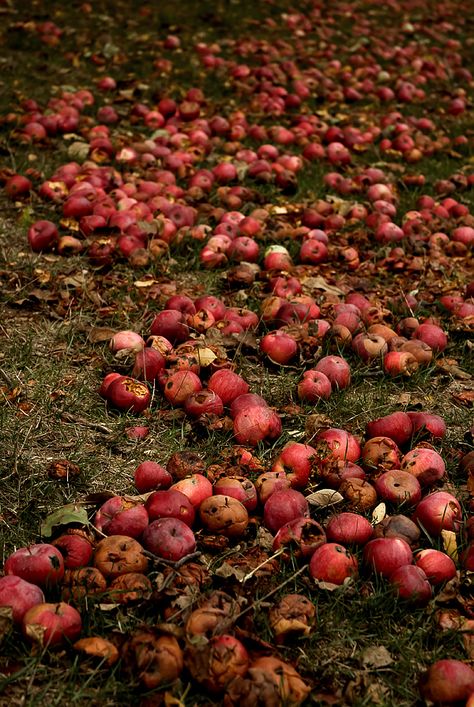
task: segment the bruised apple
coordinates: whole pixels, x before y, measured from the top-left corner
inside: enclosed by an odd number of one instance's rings
[[[22,626],[24,635],[30,640],[38,643],[45,647],[52,647],[75,641],[81,633],[82,623],[80,614],[74,607],[64,602],[57,603],[44,603],[38,604],[27,611],[23,617]]]
[[[134,539],[127,536],[117,535],[112,535],[101,540],[96,547],[94,555],[94,565],[105,577],[112,578],[119,576],[128,572],[146,572],[148,565],[148,560],[144,554],[142,545]]]
[[[35,605],[43,603],[45,599],[43,592],[40,587],[14,575],[8,575],[0,578],[0,607],[9,607],[12,612],[12,619],[15,624],[20,624],[27,611]]]
[[[94,524],[97,529],[107,535],[122,535],[137,538],[141,535],[148,524],[148,514],[144,505],[139,503],[128,501],[124,498],[119,496],[115,496],[106,501],[96,513],[94,519]]]
[[[4,567],[4,571],[6,575],[14,575],[20,577],[30,583],[35,584],[41,587],[52,587],[58,584],[64,576],[64,562],[62,554],[57,548],[50,544],[44,543],[40,543],[26,547],[20,548],[9,556],[5,562]]]

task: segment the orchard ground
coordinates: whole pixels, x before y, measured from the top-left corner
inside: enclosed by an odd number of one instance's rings
[[[430,153],[425,140],[416,159],[397,149],[381,149],[380,140],[351,149],[350,166],[332,165],[325,159],[304,163],[294,186],[241,180],[254,194],[241,208],[246,216],[259,207],[272,214],[259,240],[261,251],[277,242],[287,247],[296,263],[299,243],[284,235],[301,224],[302,212],[323,198],[344,212],[344,203],[368,202],[363,194],[337,195],[323,179],[332,170],[351,178],[370,165],[386,171],[397,185],[397,219],[417,207],[419,197],[425,193],[440,201],[450,196],[473,212],[473,192],[458,177],[473,174],[472,79],[464,80],[456,68],[474,69],[474,18],[465,2],[452,1],[435,11],[436,3],[399,2],[388,8],[375,3],[298,3],[297,9],[284,2],[184,2],[154,5],[130,2],[71,3],[6,1],[1,3],[0,78],[2,182],[12,173],[29,174],[36,187],[62,164],[77,158],[78,145],[96,122],[97,108],[112,103],[120,119],[109,126],[112,138],[122,147],[149,138],[155,131],[131,112],[136,103],[154,106],[165,95],[181,102],[191,87],[201,88],[206,100],[203,114],[228,116],[242,109],[254,124],[292,126],[298,113],[315,115],[329,127],[380,125],[383,116],[399,109],[405,119],[428,117],[435,125],[428,138],[437,145]],[[248,287],[233,288],[227,278],[228,266],[205,270],[198,259],[203,243],[189,238],[172,245],[162,258],[134,268],[124,257],[106,269],[92,265],[85,253],[64,257],[54,253],[32,253],[25,238],[30,225],[40,217],[60,223],[60,208],[33,193],[27,198],[11,199],[0,189],[1,300],[0,415],[2,446],[0,481],[0,525],[4,559],[15,549],[38,540],[43,519],[59,508],[105,492],[134,495],[133,471],[145,459],[165,463],[172,453],[185,449],[198,452],[209,466],[218,464],[234,440],[228,427],[205,429],[165,402],[157,388],[151,412],[139,417],[109,409],[96,392],[106,372],[129,372],[128,361],[116,360],[106,344],[113,332],[130,328],[146,336],[153,318],[173,291],[195,297],[208,293],[222,297],[229,306],[243,306],[257,312],[269,289],[263,276]],[[259,444],[255,451],[265,470],[287,441],[313,442],[316,429],[327,424],[363,437],[367,422],[397,410],[426,410],[444,416],[448,435],[435,445],[448,466],[443,488],[459,495],[468,516],[469,491],[458,461],[472,449],[472,320],[455,318],[436,304],[443,294],[463,294],[472,277],[472,249],[453,248],[440,260],[424,245],[405,242],[386,244],[374,241],[368,230],[348,225],[329,235],[333,256],[304,275],[320,279],[310,294],[323,305],[326,296],[357,290],[387,310],[386,322],[394,325],[403,314],[390,309],[395,298],[416,297],[416,317],[438,317],[449,336],[448,348],[409,378],[389,378],[378,364],[369,366],[329,337],[309,360],[303,357],[282,368],[268,363],[258,351],[258,335],[238,338],[226,349],[238,372],[282,417],[283,433],[276,441]],[[251,579],[245,587],[218,571],[228,556],[246,553],[255,541],[249,537],[222,552],[203,550],[214,588],[245,595],[255,606],[241,626],[254,650],[271,650],[295,666],[312,690],[305,704],[420,705],[418,677],[432,662],[445,657],[472,660],[459,632],[439,630],[435,610],[456,600],[443,594],[426,608],[414,608],[396,599],[386,582],[366,576],[334,592],[316,588],[295,557],[281,563],[277,573]],[[72,651],[35,651],[6,624],[0,624],[0,705],[70,705],[162,704],[163,689],[147,692],[120,668],[96,667]],[[254,100],[253,89],[266,75],[235,81],[224,67],[205,65],[196,44],[221,45],[206,54],[250,65],[295,63],[297,68],[320,67],[335,86],[316,85],[298,108],[287,107],[279,114]],[[397,77],[410,82],[432,60],[434,74],[423,86],[424,100],[380,102],[370,90],[358,98],[339,89],[354,84],[355,58],[385,36],[408,51],[380,62],[388,77],[376,80],[395,87]],[[44,106],[51,97],[88,88],[95,98],[78,130],[28,142],[21,134],[28,99]],[[299,403],[295,390],[303,372],[326,352],[346,356],[351,365],[352,385],[314,406]],[[308,637],[276,647],[268,618],[269,605],[288,592],[306,594],[316,606],[317,622]],[[91,599],[83,609],[84,635],[128,635],[143,623],[161,623],[160,604],[108,609]],[[217,704],[185,672],[180,682],[167,688],[167,704]],[[246,136],[220,141],[214,160],[231,161],[237,148],[257,149],[261,143]],[[199,222],[215,226],[213,209],[225,206],[225,194],[214,189],[198,203]],[[64,458],[78,466],[79,475],[57,480],[50,467]],[[360,246],[361,265],[347,270],[341,249]],[[458,52],[462,62],[443,78],[444,51]],[[151,431],[144,440],[129,439],[126,429],[144,423]],[[96,85],[103,76],[115,77],[117,90],[101,93]],[[112,164],[124,177],[131,167],[98,155],[97,164]],[[461,604],[469,617],[472,610],[466,577]],[[292,144],[279,150],[301,156],[302,145]],[[458,114],[449,106],[460,96],[466,108]],[[356,34],[367,20],[372,34]],[[312,513],[322,521],[335,510]],[[405,177],[424,175],[424,185]],[[291,66],[282,66],[290,87]],[[394,244],[406,252],[389,255]],[[185,184],[184,171],[176,181]]]

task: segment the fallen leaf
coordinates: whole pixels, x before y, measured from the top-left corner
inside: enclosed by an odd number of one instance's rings
[[[437,365],[443,372],[453,376],[455,378],[461,380],[468,380],[472,378],[471,374],[468,373],[460,368],[456,359],[450,358],[443,358],[437,361]]]
[[[321,276],[310,276],[306,277],[302,277],[301,281],[305,288],[310,291],[319,290],[330,293],[338,295],[343,295],[344,293],[341,289],[335,286],[331,285]]]
[[[388,650],[384,646],[378,645],[380,646],[371,646],[364,651],[362,655],[362,663],[364,667],[375,669],[387,666],[391,664],[393,660]]]
[[[41,525],[40,532],[42,537],[51,537],[55,529],[59,526],[66,526],[72,524],[88,525],[89,523],[87,512],[84,507],[73,504],[68,504],[55,511],[46,518]]]
[[[454,562],[458,562],[458,553],[456,535],[453,531],[443,529],[441,532],[442,539],[444,548],[446,553],[452,558]]]
[[[87,339],[92,343],[98,343],[108,341],[116,334],[116,330],[112,329],[108,327],[92,327],[89,331]]]
[[[309,504],[317,507],[322,508],[330,506],[335,505],[342,502],[344,498],[339,492],[332,489],[321,489],[317,491],[308,495],[306,499]]]
[[[386,507],[385,503],[382,502],[377,505],[372,512],[372,522],[374,525],[381,522],[386,516]]]
[[[470,406],[474,405],[474,390],[466,390],[459,393],[453,394],[452,397],[463,405]]]

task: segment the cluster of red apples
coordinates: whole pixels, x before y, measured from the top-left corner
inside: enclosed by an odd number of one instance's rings
[[[260,523],[273,537],[267,551],[258,551],[257,567],[279,568],[277,564],[290,556],[305,566],[318,587],[329,588],[377,576],[385,578],[396,596],[414,606],[427,606],[437,591],[461,571],[474,570],[474,539],[471,518],[463,516],[460,501],[441,486],[445,481],[445,463],[432,444],[444,437],[446,429],[443,419],[430,413],[400,411],[368,423],[365,443],[341,428],[320,429],[312,445],[290,442],[277,454],[268,470],[246,448],[236,446],[223,462],[208,469],[196,453],[175,452],[165,465],[145,460],[135,470],[134,483],[141,497],[113,496],[104,502],[86,527],[70,527],[52,541],[18,549],[7,558],[0,584],[0,605],[11,607],[13,620],[29,640],[48,648],[73,642],[76,649],[102,658],[111,666],[121,655],[125,666],[138,666],[140,683],[151,689],[176,679],[185,671],[216,695],[234,695],[228,705],[237,704],[245,682],[256,668],[268,672],[278,694],[299,705],[311,689],[292,666],[277,658],[254,654],[236,635],[240,609],[235,599],[215,590],[184,612],[184,635],[180,641],[169,628],[138,630],[121,645],[100,637],[82,637],[81,613],[86,600],[128,605],[159,600],[164,620],[172,621],[177,613],[176,594],[160,587],[154,570],[161,564],[175,566],[173,582],[193,582],[208,589],[211,580],[204,566],[194,560],[196,550],[207,551],[250,539]],[[288,594],[270,617],[277,643],[309,635],[315,628],[314,605],[303,595]],[[454,674],[466,698],[474,689],[474,672],[461,661],[440,661],[427,674],[424,695],[436,694],[440,674]],[[457,537],[462,550],[457,560],[439,548],[444,533]],[[329,503],[312,504],[314,494],[307,494],[309,487],[323,486]],[[370,513],[383,501],[389,511],[371,522]],[[335,513],[331,504],[338,493],[345,509]],[[472,453],[461,460],[465,473],[472,469]],[[145,645],[147,652],[146,665],[139,662]],[[283,687],[274,677],[283,671]]]

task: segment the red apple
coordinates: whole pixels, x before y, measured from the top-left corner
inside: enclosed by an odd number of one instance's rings
[[[271,469],[274,472],[284,472],[290,481],[293,488],[300,489],[305,487],[308,481],[316,459],[316,450],[311,446],[296,442],[289,442],[283,449],[273,463]]]
[[[169,490],[175,490],[179,491],[189,498],[194,508],[197,508],[203,500],[213,494],[213,488],[211,482],[206,477],[198,473],[194,473],[180,480],[171,486]]]
[[[246,381],[240,376],[229,369],[221,369],[212,374],[208,383],[208,388],[220,397],[224,405],[228,405],[241,395],[248,393],[249,387]]]
[[[160,490],[152,492],[144,504],[151,522],[160,518],[177,518],[185,523],[191,528],[195,518],[195,513],[194,506],[186,495],[177,490],[169,489],[165,490]]]
[[[445,464],[441,456],[435,450],[423,447],[415,447],[402,458],[399,468],[414,475],[418,480],[422,486],[430,486],[445,476]]]
[[[261,340],[260,345],[260,350],[264,352],[273,363],[285,365],[293,359],[298,350],[298,344],[294,338],[280,329],[265,335]]]
[[[229,496],[234,498],[241,502],[244,507],[249,511],[253,511],[257,507],[258,501],[257,491],[251,480],[245,477],[235,477],[226,476],[218,478],[213,487],[214,494]]]
[[[310,370],[303,373],[303,378],[298,384],[297,390],[298,398],[302,401],[312,403],[316,403],[321,399],[327,399],[330,397],[332,390],[331,382],[327,376],[320,371]]]
[[[106,501],[100,508],[95,515],[94,520],[94,524],[97,529],[107,535],[121,535],[135,538],[139,538],[148,524],[148,514],[143,504],[137,503],[132,501],[128,501],[124,498],[119,496],[114,496]]]
[[[364,546],[363,556],[365,565],[373,571],[387,578],[400,566],[411,564],[413,559],[412,551],[408,543],[400,538],[386,537],[372,539]]]
[[[424,571],[430,583],[435,586],[442,584],[456,576],[456,566],[453,560],[445,553],[433,548],[429,548],[419,551],[415,556],[415,564]]]
[[[417,505],[413,518],[418,524],[423,529],[429,534],[435,536],[440,535],[443,529],[453,531],[459,530],[462,514],[461,507],[459,502],[452,494],[442,491],[438,491],[425,496]]]
[[[424,412],[409,411],[407,414],[412,422],[413,430],[413,435],[418,438],[425,437],[431,437],[439,439],[443,438],[446,433],[446,425],[444,419],[440,416],[435,414]]]
[[[394,570],[389,578],[390,583],[395,589],[399,597],[416,606],[426,606],[432,598],[432,589],[425,573],[421,568],[415,565],[403,565]]]
[[[32,607],[45,601],[44,595],[40,587],[14,575],[8,575],[0,578],[0,607],[9,607],[12,611],[12,619],[15,624],[21,624],[24,615]]]
[[[58,584],[62,580],[64,573],[64,563],[62,554],[57,548],[50,544],[45,543],[41,543],[21,548],[11,554],[4,563],[4,571],[6,575],[16,575],[27,581],[42,587],[52,587]]]
[[[63,556],[65,569],[73,569],[89,565],[93,554],[93,548],[91,542],[85,537],[75,534],[62,534],[51,543],[58,548]]]
[[[167,469],[156,462],[152,461],[144,461],[136,469],[134,473],[134,478],[135,486],[140,494],[155,490],[169,488],[173,481],[173,477],[167,470]]]
[[[358,565],[357,558],[349,553],[345,547],[337,543],[328,542],[322,545],[315,551],[310,560],[309,569],[310,574],[313,579],[338,585],[342,585],[345,579],[357,576],[358,570]]]
[[[193,532],[187,524],[176,518],[161,518],[152,522],[145,530],[143,534],[143,544],[146,550],[161,558],[170,560],[177,561],[194,552],[196,548],[196,540]]]
[[[32,641],[39,643],[44,647],[52,647],[75,641],[79,637],[82,627],[81,617],[77,609],[64,602],[57,603],[43,603],[35,605],[24,614],[22,625],[24,635]]]
[[[309,515],[309,507],[304,495],[293,489],[279,491],[275,491],[267,500],[264,507],[264,524],[271,532],[275,533],[286,523],[300,517],[304,517]]]
[[[412,436],[413,428],[411,420],[407,413],[399,411],[389,415],[379,418],[368,423],[366,429],[366,433],[368,438],[379,437],[388,437],[394,440],[398,446],[402,446],[408,442]]]
[[[460,704],[465,702],[474,692],[474,670],[467,664],[455,659],[444,659],[438,661],[431,665],[427,672],[423,674],[420,680],[420,690],[424,700],[435,703],[437,705]]]
[[[344,389],[350,385],[351,377],[350,366],[344,358],[333,355],[329,355],[320,359],[315,367],[315,370],[324,373],[330,381],[333,390]]]
[[[277,438],[281,434],[282,428],[281,421],[277,413],[267,407],[259,406],[255,406],[240,412],[235,416],[233,426],[235,439],[238,443],[255,446],[260,442],[264,440],[272,440]]]
[[[39,252],[45,250],[50,250],[57,242],[59,238],[58,230],[56,226],[53,222],[45,220],[38,220],[28,229],[28,239],[30,246],[34,252]]]
[[[363,516],[359,514],[350,512],[342,512],[330,518],[326,526],[326,534],[329,541],[345,545],[350,544],[359,545],[363,545],[369,541],[373,534],[373,528],[370,522]]]

